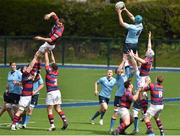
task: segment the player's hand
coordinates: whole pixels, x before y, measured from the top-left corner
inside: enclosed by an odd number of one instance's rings
[[[49,20],[51,16],[50,14],[46,14],[44,17],[45,20]]]
[[[149,31],[148,36],[150,39],[151,37],[151,31]]]
[[[37,40],[41,40],[41,37],[39,36],[35,36],[34,39]]]
[[[98,96],[99,92],[95,90],[95,96]]]

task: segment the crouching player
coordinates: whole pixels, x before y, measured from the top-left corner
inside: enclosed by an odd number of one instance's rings
[[[58,87],[58,81],[57,81],[59,73],[58,71],[58,67],[56,63],[55,64],[55,59],[53,54],[51,50],[51,55],[52,63],[50,67],[49,62],[48,52],[46,49],[45,56],[45,61],[46,79],[46,83],[47,91],[46,104],[48,105],[47,107],[48,117],[50,125],[49,131],[54,131],[56,129],[54,124],[54,120],[53,109],[54,108],[57,113],[58,113],[61,118],[63,122],[63,125],[61,129],[64,130],[68,127],[68,125],[66,117],[60,105],[62,103],[61,98],[61,93]]]
[[[145,120],[146,126],[148,130],[147,132],[149,136],[154,136],[154,134],[150,120],[151,120],[151,117],[155,117],[154,118],[158,127],[160,131],[160,135],[163,136],[164,136],[164,131],[163,126],[160,119],[160,113],[163,109],[164,105],[163,104],[163,94],[164,90],[162,85],[163,81],[164,80],[162,76],[157,76],[156,83],[152,83],[149,85],[145,87],[144,87],[142,91],[148,91],[149,89],[151,96],[151,102],[150,106],[147,111],[147,113],[145,117]]]
[[[129,110],[132,102],[137,100],[139,96],[140,91],[138,90],[136,94],[134,96],[133,93],[133,86],[130,80],[129,80],[124,83],[125,90],[124,95],[121,97],[120,102],[121,100],[120,106],[118,110],[119,115],[121,116],[121,120],[120,125],[111,133],[114,135],[124,134],[124,131],[132,124],[133,120],[132,116],[131,115]]]

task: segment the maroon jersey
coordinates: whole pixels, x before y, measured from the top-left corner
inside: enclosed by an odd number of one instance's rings
[[[151,96],[151,104],[156,105],[162,105],[163,103],[163,94],[164,90],[162,85],[156,83],[152,83],[148,86],[143,88],[145,89],[144,90],[148,91],[149,89]]]
[[[59,19],[57,16],[53,16],[55,21],[55,25],[53,26],[50,33],[49,32],[50,39],[51,37],[52,42],[47,42],[52,45],[56,43],[54,42],[58,41],[56,40],[61,37],[64,31],[64,26],[60,27],[58,27],[57,22]]]
[[[127,107],[125,108],[130,109],[131,104],[133,100],[133,96],[132,92],[128,91],[130,90],[125,90],[124,94],[120,99],[120,107]]]
[[[147,62],[143,64],[142,64],[140,68],[140,76],[147,76],[151,73],[150,72],[152,66],[153,58],[149,58],[147,56],[144,60]]]
[[[44,67],[46,68],[46,82],[47,92],[59,90],[58,87],[57,83],[57,79],[59,72],[57,71],[52,71],[52,68],[49,66]]]
[[[22,92],[22,96],[32,96],[33,92],[33,80],[29,78],[31,74],[30,73],[24,72],[22,75],[22,88],[23,86]]]

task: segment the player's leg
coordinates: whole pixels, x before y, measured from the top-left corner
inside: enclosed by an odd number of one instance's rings
[[[51,131],[54,131],[56,129],[54,124],[54,120],[53,109],[53,105],[48,105],[47,108],[48,117],[50,125],[50,128],[47,130]]]
[[[163,125],[160,119],[160,111],[162,110],[158,111],[154,117],[155,120],[158,127],[160,131],[160,136],[164,136],[164,130]]]
[[[54,106],[54,107],[56,111],[59,115],[63,122],[63,127],[60,129],[65,130],[68,126],[68,124],[67,119],[64,112],[60,106],[59,104],[55,105]]]
[[[99,120],[100,125],[103,125],[103,118],[108,108],[108,103],[107,102],[103,102],[102,104],[101,102],[101,106],[100,111],[101,111],[100,116],[100,122]]]
[[[115,96],[114,101],[114,112],[111,118],[110,125],[110,132],[112,132],[115,124],[115,122],[118,116],[118,110],[120,101],[120,97],[119,96]]]
[[[2,107],[0,109],[0,118],[6,110],[6,103],[4,103]]]

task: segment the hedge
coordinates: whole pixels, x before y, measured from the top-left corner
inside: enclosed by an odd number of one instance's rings
[[[119,26],[118,22],[118,18],[114,8],[114,4],[100,3],[93,3],[90,1],[86,3],[69,2],[65,0],[4,0],[0,0],[0,35],[11,35],[15,36],[22,35],[47,35],[49,32],[53,24],[53,20],[47,21],[43,21],[43,15],[49,12],[54,11],[60,16],[66,20],[65,27],[65,36],[80,36],[103,37],[111,37],[115,38],[120,37],[124,37],[126,33],[125,29]],[[144,30],[142,35],[142,39],[147,38],[147,33],[150,29],[154,33],[156,38],[165,39],[173,39],[180,38],[180,26],[179,28],[180,20],[180,1],[172,0],[160,0],[162,1],[143,2],[127,4],[127,8],[135,15],[140,13],[144,19]],[[130,24],[130,21],[126,15],[122,15],[126,18],[124,20]]]

